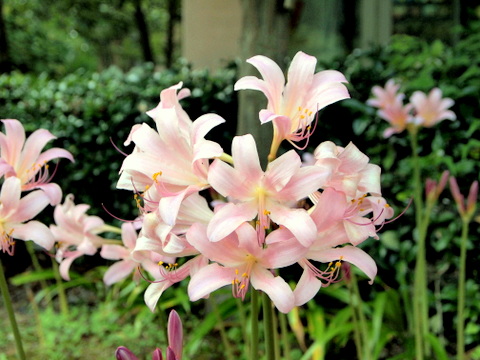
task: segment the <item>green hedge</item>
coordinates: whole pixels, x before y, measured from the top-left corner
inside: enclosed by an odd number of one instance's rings
[[[43,74],[38,75],[15,73],[0,76],[0,118],[15,118],[21,120],[28,132],[40,128],[46,128],[59,138],[53,145],[66,148],[74,155],[76,163],[72,165],[63,160],[54,180],[61,185],[65,193],[74,193],[78,202],[84,202],[92,205],[92,213],[97,213],[105,218],[110,218],[102,208],[102,204],[119,217],[129,218],[135,214],[131,192],[114,190],[123,157],[114,147],[111,142],[127,153],[131,153],[132,147],[126,148],[122,145],[134,123],[148,122],[153,123],[144,112],[158,105],[160,91],[181,81],[192,91],[192,96],[182,101],[192,120],[206,112],[216,112],[228,121],[211,134],[217,138],[228,139],[232,137],[236,127],[236,99],[233,92],[233,84],[235,77],[235,69],[225,69],[213,75],[205,71],[192,71],[186,63],[179,63],[172,70],[156,71],[151,64],[136,67],[125,73],[116,68],[111,68],[101,73],[89,73],[79,70],[59,80],[54,80]]]

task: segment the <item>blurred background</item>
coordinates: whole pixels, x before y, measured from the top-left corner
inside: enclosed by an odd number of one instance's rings
[[[55,178],[66,194],[75,193],[76,203],[91,204],[89,214],[100,216],[109,222],[116,221],[105,209],[122,219],[133,219],[138,213],[131,193],[114,189],[123,157],[112,144],[129,154],[132,149],[122,146],[133,124],[151,121],[144,113],[157,105],[160,91],[181,81],[193,94],[181,102],[192,120],[207,112],[216,112],[227,120],[208,135],[228,151],[234,134],[253,133],[259,141],[270,141],[268,127],[259,127],[258,112],[267,102],[262,95],[251,91],[233,92],[233,85],[239,77],[258,72],[244,60],[258,54],[269,56],[285,70],[296,52],[301,50],[318,58],[317,70],[335,69],[345,73],[352,98],[332,105],[320,111],[318,126],[306,150],[311,151],[322,141],[330,140],[343,147],[352,142],[382,168],[383,195],[399,214],[405,209],[412,195],[410,149],[407,135],[399,134],[383,140],[382,134],[388,124],[376,116],[376,110],[365,104],[374,85],[383,86],[389,78],[396,78],[407,98],[416,90],[427,92],[438,86],[445,96],[453,99],[457,122],[444,121],[434,128],[421,130],[419,137],[423,176],[438,179],[444,169],[456,176],[463,194],[480,173],[480,0],[124,0],[0,0],[0,118],[17,118],[30,131],[44,127],[59,137],[51,144],[71,151],[76,160],[75,164],[61,162]],[[402,217],[384,228],[380,242],[369,241],[365,246],[379,264],[379,276],[373,286],[361,290],[367,301],[374,301],[376,294],[385,293],[391,306],[384,312],[385,347],[380,358],[392,358],[408,345],[406,314],[400,311],[402,301],[408,299],[416,246],[413,234],[414,215],[411,206]],[[451,355],[454,351],[454,317],[460,224],[453,200],[447,193],[435,208],[428,242],[429,282],[433,329]],[[480,360],[480,279],[477,265],[480,260],[478,223],[472,226],[467,274],[467,350],[476,350]],[[9,277],[30,268],[28,257],[21,258],[23,243],[18,245],[16,258],[1,256]],[[344,305],[340,296],[322,290],[315,300],[320,304],[337,299],[325,312],[327,318]],[[93,275],[81,284],[93,298],[91,302],[106,294]],[[104,260],[93,257],[75,262],[74,270],[83,275]],[[183,289],[166,300],[190,308]],[[117,292],[143,308],[140,290],[135,290],[138,300],[132,300],[125,286]],[[48,266],[50,259],[39,253],[40,261]],[[52,223],[51,214],[46,213],[42,222]]]

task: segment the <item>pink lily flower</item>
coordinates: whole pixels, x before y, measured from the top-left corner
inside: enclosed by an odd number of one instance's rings
[[[149,309],[153,312],[161,296],[166,289],[190,276],[194,276],[197,272],[208,264],[208,259],[202,255],[197,255],[180,266],[176,263],[160,264],[159,268],[160,272],[160,276],[156,277],[154,282],[153,280],[144,293],[144,300]]]
[[[377,270],[374,260],[362,250],[356,246],[369,237],[378,239],[376,226],[381,226],[386,218],[393,217],[393,211],[382,198],[372,197],[364,197],[349,202],[345,194],[332,188],[327,188],[317,197],[318,201],[310,214],[318,227],[317,237],[303,258],[298,263],[303,267],[304,271],[294,291],[296,307],[302,305],[314,297],[322,286],[327,286],[331,283],[339,281],[342,262],[346,261],[360,268],[370,279],[370,283],[372,283]],[[325,270],[321,270],[313,264],[311,260],[328,264]],[[368,213],[373,213],[372,219],[365,217]],[[277,232],[287,232],[287,229],[278,229]],[[284,237],[288,237],[288,234],[280,234]]]
[[[385,130],[383,134],[384,138],[387,138],[396,133],[402,132],[412,120],[410,113],[413,106],[412,104],[403,105],[403,101],[405,96],[403,93],[397,93],[400,85],[396,84],[392,78],[386,82],[385,89],[375,85],[372,89],[373,94],[377,97],[368,100],[367,104],[371,106],[379,108],[378,115],[380,117],[387,121],[392,126]]]
[[[257,241],[257,233],[251,225],[244,223],[231,235],[216,243],[211,242],[207,236],[206,227],[201,224],[194,224],[187,234],[187,240],[203,255],[214,262],[202,268],[192,276],[188,288],[188,293],[191,301],[195,301],[226,285],[231,285],[233,296],[244,299],[250,284],[256,289],[265,292],[279,310],[284,313],[288,313],[294,306],[294,295],[289,285],[279,276],[274,276],[270,270],[285,267],[293,264],[301,259],[307,250],[292,237],[278,239],[273,243],[269,243],[269,237],[276,233],[277,229],[267,236],[267,248],[259,247]]]
[[[196,255],[198,252],[185,240],[185,235],[191,225],[197,222],[207,224],[213,218],[213,212],[209,207],[205,198],[196,193],[194,193],[185,198],[181,204],[179,209],[177,218],[173,226],[165,223],[157,212],[146,213],[143,218],[142,231],[142,237],[138,240],[135,253],[145,250],[156,252],[164,256],[176,256],[174,257]]]
[[[454,112],[447,109],[454,105],[454,101],[449,98],[442,98],[442,91],[438,88],[433,88],[428,95],[420,91],[415,91],[410,98],[410,101],[414,108],[415,114],[413,121],[415,124],[427,127],[431,127],[443,120],[447,119],[451,120],[455,120],[456,116]]]
[[[316,59],[302,52],[298,52],[293,59],[288,71],[288,81],[285,85],[285,78],[281,69],[276,63],[267,57],[258,55],[246,60],[251,64],[256,67],[262,76],[263,80],[253,76],[247,76],[238,80],[234,86],[235,90],[249,89],[263,92],[268,100],[267,108],[260,111],[261,124],[272,121],[274,129],[274,137],[271,154],[275,154],[280,144],[284,139],[292,143],[308,138],[312,132],[311,125],[317,111],[333,103],[350,97],[347,88],[343,83],[347,83],[346,78],[340,72],[333,70],[328,70],[315,73]]]
[[[323,186],[324,188],[331,187],[343,192],[351,199],[361,196],[366,193],[370,193],[377,196],[381,196],[380,181],[381,168],[377,165],[369,163],[369,158],[363,153],[351,142],[344,148],[336,145],[332,141],[327,141],[320,144],[314,151],[314,156],[316,160],[315,165],[330,169],[330,176]]]
[[[73,261],[77,258],[83,255],[94,255],[97,251],[107,240],[97,235],[104,231],[105,223],[100,217],[85,215],[90,206],[86,204],[81,204],[75,205],[73,201],[74,195],[70,194],[66,196],[64,203],[56,206],[54,212],[54,218],[56,225],[50,225],[50,229],[55,239],[58,243],[56,258],[60,265],[60,274],[66,280],[70,280],[68,272]]]
[[[168,338],[168,345],[166,353],[166,360],[182,360],[183,344],[183,328],[180,317],[176,311],[172,310],[169,315],[167,328]],[[117,360],[138,360],[138,358],[126,347],[121,346],[116,349],[115,355]],[[161,349],[157,348],[152,355],[152,360],[162,360],[162,354]]]
[[[154,256],[145,256],[142,258],[134,260],[131,253],[134,251],[138,235],[135,229],[134,223],[124,223],[122,226],[122,241],[124,245],[107,244],[103,245],[100,254],[104,259],[115,260],[121,260],[114,264],[105,272],[103,280],[106,285],[109,286],[124,279],[132,273],[136,268],[140,266],[151,274],[154,275],[158,273],[158,266],[157,264],[161,257],[154,258]],[[135,281],[139,281],[139,273],[135,271],[134,276]]]
[[[0,242],[0,250],[13,256],[15,243],[14,239],[18,239],[26,241],[31,240],[42,247],[48,250],[53,246],[54,242],[53,236],[47,226],[37,221],[29,221],[41,212],[49,203],[49,199],[43,191],[34,191],[21,198],[21,180],[15,177],[8,177],[3,184],[0,193],[0,231],[1,235]]]
[[[2,121],[5,127],[5,133],[0,132],[0,176],[11,177],[13,176],[21,179],[22,191],[37,189],[41,189],[46,193],[50,200],[50,205],[56,205],[61,201],[62,195],[61,187],[54,183],[50,183],[52,176],[49,174],[47,162],[53,159],[60,158],[66,158],[73,162],[73,156],[66,150],[58,148],[54,148],[41,152],[45,145],[56,137],[48,131],[44,129],[39,129],[35,131],[26,139],[24,128],[20,121],[13,119],[6,119]]]
[[[218,159],[211,164],[208,176],[208,181],[215,190],[222,195],[229,198],[232,202],[221,207],[214,215],[208,226],[208,236],[211,241],[219,241],[234,231],[246,221],[250,221],[257,217],[258,244],[264,244],[265,230],[270,227],[270,220],[289,229],[303,246],[308,246],[313,242],[316,232],[315,225],[305,209],[292,208],[292,204],[307,197],[321,186],[330,174],[319,166],[301,167],[301,159],[295,151],[291,150],[268,164],[265,173],[261,168],[254,138],[248,134],[235,137],[232,144],[233,167]]]
[[[176,97],[177,86],[161,91],[162,103],[147,114],[154,117],[158,132],[145,124],[134,127],[125,145],[133,141],[136,145],[133,153],[126,157],[122,165],[120,178],[116,188],[133,190],[137,192],[144,191],[142,196],[145,204],[144,212],[154,211],[158,208],[160,215],[165,223],[173,226],[181,203],[188,195],[198,192],[209,187],[207,180],[209,164],[208,160],[222,155],[223,151],[217,143],[204,139],[205,135],[214,127],[224,122],[222,118],[214,114],[203,115],[194,122],[184,116],[179,116],[180,111],[178,101],[173,104],[172,97]],[[172,107],[166,107],[171,102]]]

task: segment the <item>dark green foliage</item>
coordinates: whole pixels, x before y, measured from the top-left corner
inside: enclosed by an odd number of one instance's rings
[[[113,67],[101,73],[89,73],[79,70],[59,80],[52,79],[45,75],[27,75],[16,72],[0,76],[0,118],[16,118],[22,121],[28,132],[40,128],[46,128],[60,138],[53,145],[63,147],[74,154],[76,163],[72,164],[62,161],[54,180],[59,183],[65,194],[71,193],[75,194],[77,203],[89,203],[92,207],[91,214],[98,214],[109,220],[112,220],[102,209],[102,203],[118,217],[129,218],[136,215],[135,206],[131,192],[115,190],[119,170],[124,157],[115,149],[110,140],[126,153],[131,153],[133,146],[126,148],[122,145],[134,124],[146,122],[154,128],[154,122],[144,113],[158,104],[160,91],[181,81],[192,91],[192,96],[181,102],[192,119],[209,112],[217,113],[226,119],[226,123],[214,130],[211,135],[229,148],[228,141],[233,135],[236,125],[236,102],[233,92],[234,70],[225,70],[213,76],[206,71],[193,71],[184,63],[179,63],[173,70],[157,71],[150,64],[136,67],[125,73]]]

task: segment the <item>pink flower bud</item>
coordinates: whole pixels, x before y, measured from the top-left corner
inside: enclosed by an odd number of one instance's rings
[[[464,202],[464,198],[462,194],[461,194],[456,180],[455,177],[451,176],[449,181],[450,185],[450,189],[453,197],[455,201],[459,212],[462,217],[465,213]]]
[[[127,348],[123,346],[119,346],[121,347],[118,347],[115,353],[116,359],[119,360],[138,360],[138,358]]]
[[[174,309],[170,313],[168,321],[168,338],[169,348],[171,348],[175,354],[175,360],[181,360],[182,356],[183,342],[183,329],[181,320],[178,314]],[[167,360],[171,360],[168,355],[168,348],[167,351]]]

